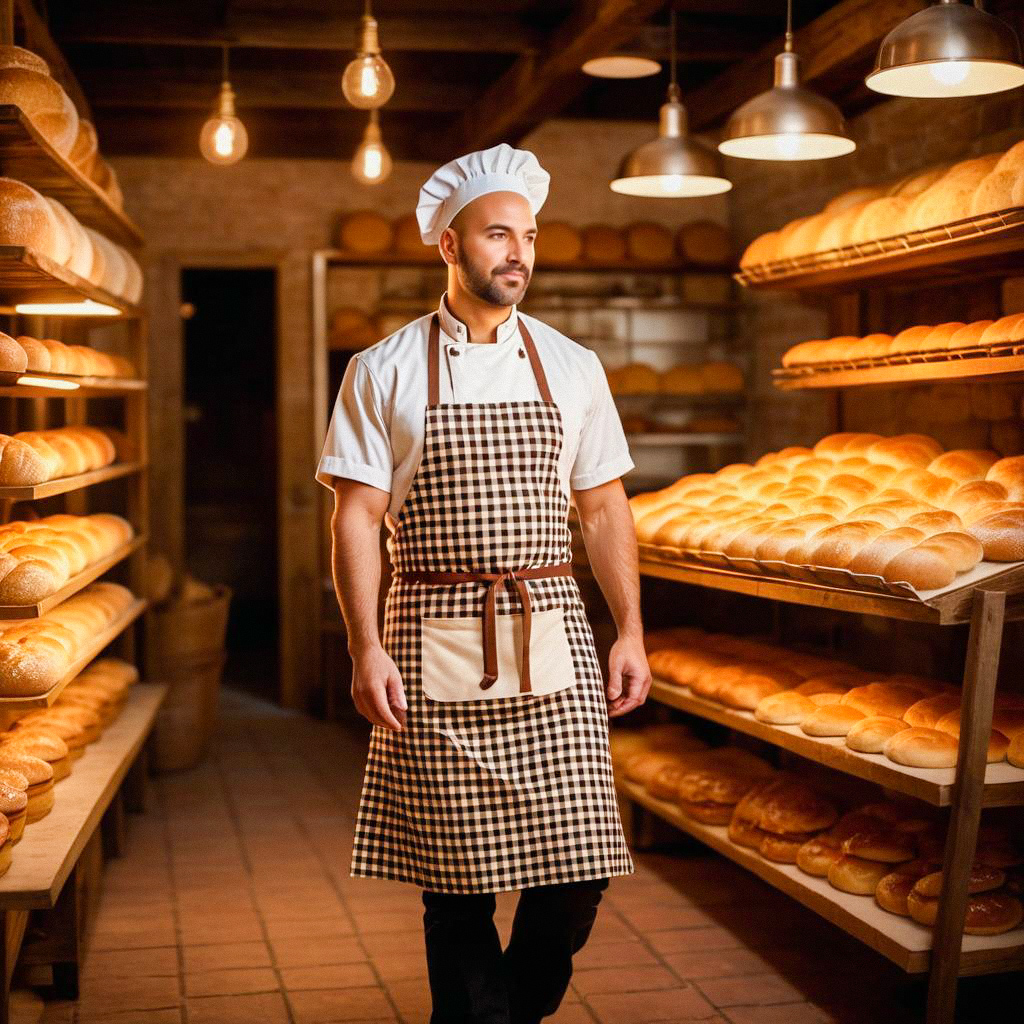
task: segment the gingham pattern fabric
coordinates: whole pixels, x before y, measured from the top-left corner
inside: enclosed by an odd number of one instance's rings
[[[420,618],[481,615],[485,584],[426,584],[394,580],[387,596],[382,643],[401,673],[408,701],[407,726],[400,734],[374,725],[356,822],[350,875],[407,881],[428,890],[455,893],[493,892],[632,873],[635,869],[624,837],[616,799],[608,743],[608,717],[600,666],[576,580],[566,576],[526,581],[536,612],[561,606],[576,671],[576,684],[547,695],[531,694],[466,702],[439,702],[425,696],[420,683]],[[563,563],[572,557],[567,505],[556,470],[564,433],[557,404],[543,401],[480,404],[452,403],[427,407],[423,458],[387,547],[397,571],[429,570],[490,571]],[[505,585],[497,592],[497,614],[522,613],[515,588]]]

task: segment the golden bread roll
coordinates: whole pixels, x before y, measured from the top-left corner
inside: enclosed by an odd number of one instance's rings
[[[879,819],[870,819],[853,828],[842,841],[842,853],[860,858],[885,863],[899,863],[913,860],[916,853],[916,843],[913,836],[897,828],[896,825]]]
[[[583,228],[581,233],[582,247],[582,257],[585,262],[615,264],[624,262],[626,258],[626,240],[622,229],[602,224],[593,224]]]
[[[758,846],[758,851],[765,859],[780,863],[797,864],[799,852],[806,842],[814,836],[805,833],[789,835],[783,835],[765,832]]]
[[[923,230],[962,219],[970,215],[971,200],[977,187],[999,161],[1001,154],[990,154],[958,162],[950,170],[916,198],[906,216],[906,230]]]
[[[700,366],[699,369],[704,386],[703,390],[710,393],[734,393],[741,392],[744,387],[743,374],[739,367],[727,362],[709,362]]]
[[[380,214],[373,211],[365,210],[345,214],[340,221],[338,231],[338,247],[344,251],[366,255],[376,255],[388,252],[392,247],[394,239],[394,230],[391,222]]]
[[[1021,176],[1019,168],[1005,168],[1000,171],[998,163],[978,184],[971,198],[968,214],[977,216],[992,212],[1005,210],[1013,206],[1013,190]]]
[[[1007,498],[1012,501],[1024,501],[1024,456],[1016,456],[998,460],[990,468],[985,476],[986,481],[1000,485],[1005,488]]]
[[[889,194],[900,196],[913,199],[924,192],[946,174],[950,167],[950,164],[941,164],[919,171],[900,179],[891,187]]]
[[[765,264],[777,258],[777,249],[780,231],[774,230],[761,235],[754,239],[746,248],[740,258],[739,265],[743,268]]]
[[[864,209],[870,200],[855,204],[836,213],[832,213],[826,208],[824,212],[824,223],[819,232],[814,251],[820,253],[844,248],[852,244],[852,235],[855,227]]]
[[[858,186],[837,195],[826,204],[823,212],[831,214],[839,213],[856,206],[860,206],[872,200],[887,194],[888,190],[887,186],[881,185],[869,185],[865,186]]]
[[[436,254],[435,247],[424,244],[421,235],[417,218],[414,213],[408,213],[394,220],[392,227],[392,234],[394,251],[404,256],[425,258]]]
[[[982,544],[985,558],[990,561],[1017,561],[1024,560],[1024,509],[1016,508],[987,515],[970,525],[967,529],[969,534]]]
[[[809,699],[817,705],[813,714],[809,715],[800,722],[800,729],[808,735],[819,737],[833,737],[846,736],[855,723],[866,717],[865,713],[855,708],[842,704],[840,699],[826,703],[821,703],[813,698]],[[819,697],[824,695],[814,695]]]
[[[1009,738],[994,727],[990,733],[986,756],[986,760],[990,763],[1001,761],[1005,758],[1009,745]],[[959,740],[962,709],[958,708],[942,716],[936,723],[934,729],[946,733]]]
[[[992,935],[1004,933],[1018,927],[1024,919],[1024,908],[1019,898],[1004,890],[1000,890],[968,896],[965,920],[964,933],[972,935]]]
[[[901,331],[894,336],[889,347],[889,354],[895,354],[918,351],[929,338],[933,328],[929,326],[912,326]]]
[[[26,184],[8,177],[0,177],[0,244],[25,247],[59,262],[59,255],[70,253],[70,241],[64,234],[51,206],[41,194]],[[0,86],[2,86],[2,71],[0,71]]]
[[[888,740],[883,751],[886,757],[895,762],[909,767],[930,768],[945,768],[954,767],[957,761],[958,741],[948,733],[931,728],[921,728],[913,727],[897,733]]]
[[[703,375],[699,366],[683,365],[678,365],[662,372],[659,379],[659,391],[670,394],[689,395],[702,394],[705,390],[705,384]]]
[[[799,725],[817,710],[817,706],[807,696],[791,691],[784,691],[764,697],[754,710],[754,717],[760,721],[777,725]]]
[[[661,224],[643,221],[630,224],[626,229],[626,244],[628,257],[638,263],[653,264],[668,264],[672,262],[675,254],[675,240],[671,232]]]
[[[904,225],[911,202],[909,198],[898,196],[885,196],[867,202],[864,206],[859,208],[859,214],[850,232],[850,242],[856,244],[897,235],[904,230]]]
[[[942,552],[931,548],[924,548],[919,544],[897,555],[887,563],[883,569],[882,576],[889,583],[906,583],[917,590],[928,590],[939,589],[950,585],[955,580],[956,570],[949,558]]]
[[[95,128],[90,120],[79,118],[78,128],[75,140],[68,155],[68,160],[87,178],[91,177],[97,156],[98,148],[98,141]]]
[[[917,728],[934,729],[938,721],[945,715],[952,711],[959,709],[961,702],[959,691],[954,693],[942,693],[923,698],[914,704],[904,712],[903,720],[913,727]]]
[[[829,866],[827,877],[830,884],[841,891],[858,895],[873,895],[879,882],[890,870],[890,865],[884,862],[868,860],[847,854],[843,854]]]
[[[796,859],[797,866],[807,874],[817,877],[827,877],[830,867],[843,856],[839,841],[826,833],[811,838],[801,845],[797,852]]]
[[[998,888],[1004,884],[1006,880],[1005,871],[977,863],[971,865],[968,880],[968,894],[976,894]],[[934,871],[921,877],[913,888],[921,896],[927,899],[939,899],[942,893],[943,871]]]
[[[707,220],[699,220],[682,225],[677,234],[677,250],[680,257],[684,262],[710,266],[727,266],[732,261],[732,247],[729,233],[721,224]]]
[[[46,62],[31,51],[15,46],[5,45],[0,48],[0,103],[19,107],[49,144],[63,157],[69,157],[74,147],[79,132],[79,120],[76,109],[58,82],[50,76]]]
[[[911,916],[907,903],[909,895],[918,880],[929,872],[932,863],[922,858],[898,865],[878,882],[875,892],[875,900],[882,909],[901,916]]]
[[[846,567],[853,573],[881,576],[884,569],[897,555],[913,547],[925,539],[925,533],[912,527],[899,527],[880,534],[860,549]]]
[[[817,832],[829,827],[837,820],[838,814],[833,804],[797,777],[783,775],[767,783],[762,790],[758,790],[755,805],[757,812],[756,824],[765,831],[781,835]]]
[[[583,240],[579,230],[566,222],[556,221],[542,222],[538,227],[535,245],[536,259],[538,263],[577,263],[583,254]]]
[[[872,715],[855,722],[846,735],[846,745],[851,749],[864,753],[882,753],[887,742],[894,735],[910,727],[903,719],[879,715]]]
[[[1020,768],[1024,768],[1024,733],[1018,733],[1011,741],[1007,749],[1006,758],[1009,763],[1014,766]]]

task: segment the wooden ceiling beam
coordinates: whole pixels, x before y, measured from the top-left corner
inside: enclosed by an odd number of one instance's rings
[[[929,0],[888,0],[883,5],[874,0],[844,0],[795,32],[794,45],[801,58],[802,83],[824,82],[847,73],[855,65],[858,74],[866,74],[881,40],[888,32],[906,18],[929,5]],[[750,58],[731,67],[685,97],[691,128],[705,128],[718,122],[747,100],[772,86],[774,57],[783,48],[783,35],[779,36]]]
[[[133,45],[202,46],[274,49],[355,50],[359,19],[352,16],[308,16],[298,10],[280,17],[228,11],[224,21],[198,21],[183,11],[133,11],[97,9],[90,5],[66,5],[55,18],[55,30],[62,43],[109,43]],[[534,49],[539,36],[518,20],[499,16],[446,18],[440,15],[431,18],[406,16],[380,18],[381,45],[385,51],[453,53],[521,53]]]
[[[95,108],[166,108],[209,109],[214,105],[219,87],[219,77],[207,70],[151,69],[134,68],[121,70],[98,68],[81,70],[81,81]],[[230,81],[237,95],[237,105],[240,111],[250,108],[328,110],[353,110],[341,91],[340,73],[315,71],[250,70],[235,67],[230,71]],[[385,113],[398,111],[451,112],[465,109],[480,92],[471,82],[454,83],[404,75],[397,78],[395,93],[388,102]]]
[[[586,0],[554,31],[538,52],[524,54],[465,112],[447,138],[448,148],[455,154],[488,147],[502,141],[515,142],[542,121],[556,115],[584,88],[586,78],[579,69],[586,60],[609,53],[635,36],[647,20],[664,5],[664,0]]]

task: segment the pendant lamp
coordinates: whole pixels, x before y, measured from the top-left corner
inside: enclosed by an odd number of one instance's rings
[[[787,0],[787,23],[784,51],[775,57],[774,87],[740,106],[729,119],[719,150],[726,155],[750,159],[786,161],[834,158],[853,151],[856,144],[847,135],[844,119],[838,107],[827,99],[799,85],[799,56],[793,51],[792,0]]]
[[[382,141],[377,110],[372,110],[362,141],[353,158],[351,167],[354,178],[362,184],[373,185],[383,182],[392,171],[392,159]]]
[[[356,57],[347,65],[342,77],[342,91],[348,102],[357,109],[375,109],[384,105],[394,93],[395,81],[391,69],[381,56],[378,34],[378,24],[371,14],[370,1],[366,0],[365,12],[361,20],[360,35]]]
[[[882,40],[874,69],[865,80],[868,87],[885,94],[920,98],[970,96],[1004,91],[1024,84],[1024,69],[1019,41],[1011,26],[981,9],[955,0],[942,0],[904,20]]]
[[[657,74],[662,70],[659,62],[647,57],[624,54],[611,54],[605,56],[593,58],[585,62],[581,68],[583,72],[594,77],[614,79],[630,79],[648,77]]]
[[[670,13],[671,27],[670,82],[666,103],[659,110],[659,137],[635,149],[624,158],[610,188],[617,193],[642,197],[683,198],[713,195],[728,191],[733,185],[724,175],[718,155],[710,148],[690,137],[687,130],[687,117],[676,78],[675,10]]]
[[[222,83],[216,111],[203,125],[200,136],[200,151],[204,158],[214,165],[229,165],[241,160],[248,148],[248,136],[245,127],[235,114],[234,100],[235,96],[228,80],[228,49],[223,47],[223,60]]]

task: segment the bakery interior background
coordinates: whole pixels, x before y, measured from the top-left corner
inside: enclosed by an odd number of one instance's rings
[[[162,710],[157,757],[168,770],[196,764],[215,742],[217,693],[237,693],[358,730],[346,638],[330,578],[330,494],[313,479],[333,399],[352,355],[436,306],[445,278],[437,253],[421,244],[412,214],[420,184],[445,160],[504,141],[531,150],[552,177],[539,225],[537,269],[523,308],[601,355],[637,468],[623,479],[637,519],[648,648],[657,685],[649,703],[612,748],[635,848],[673,849],[682,828],[931,986],[905,998],[906,1018],[950,1022],[959,981],[961,1018],[1020,982],[1024,931],[1005,927],[1021,896],[1024,715],[1018,593],[1024,538],[1024,453],[1024,234],[1024,89],[1015,77],[1024,17],[1018,0],[973,5],[923,0],[797,0],[786,42],[787,4],[726,0],[509,0],[497,7],[461,0],[376,0],[372,5],[324,0],[0,1],[1,294],[10,342],[0,392],[7,432],[78,428],[0,479],[5,521],[59,513],[124,515],[66,529],[88,536],[89,563],[49,559],[29,598],[10,595],[5,618],[44,614],[103,574],[130,587],[87,601],[91,638],[44,680],[56,692],[112,640],[126,663],[144,659],[178,696]],[[799,770],[845,807],[865,800],[862,789],[921,814],[884,812],[924,838],[893,844],[829,885],[830,841],[796,861],[796,846],[826,831],[831,805],[803,807],[805,828],[731,828],[739,802],[697,795],[679,805],[654,778],[727,735],[747,750],[723,771],[729,783],[759,774],[750,751]],[[935,9],[971,19],[957,44],[988,54],[981,71],[927,66],[907,96],[881,91],[886,36]],[[902,862],[905,848],[963,882],[921,897],[917,921],[898,892],[873,901],[881,865]],[[574,560],[603,663],[616,633],[574,519]],[[809,540],[895,484],[902,494],[826,551]],[[760,160],[733,154],[775,116],[789,134]],[[112,306],[110,322],[24,303],[85,300]],[[829,698],[870,680],[889,686],[838,713]],[[820,517],[780,537],[764,556],[767,526],[799,515]],[[5,722],[56,699],[12,693]],[[733,1011],[709,998],[708,1019],[799,1019]],[[956,532],[962,538],[895,561],[919,541]],[[108,666],[104,684],[122,698],[131,670]],[[871,548],[878,534],[907,526],[920,534]],[[959,941],[964,911],[993,917]],[[141,642],[133,638],[145,595],[153,601]],[[757,109],[775,74],[790,88]],[[578,1020],[615,1020],[597,999]],[[963,839],[952,845],[938,837],[950,814]],[[797,681],[828,674],[832,683],[798,692]],[[942,734],[913,748],[907,728]],[[664,175],[644,195],[641,173]],[[926,926],[938,919],[935,958]]]

